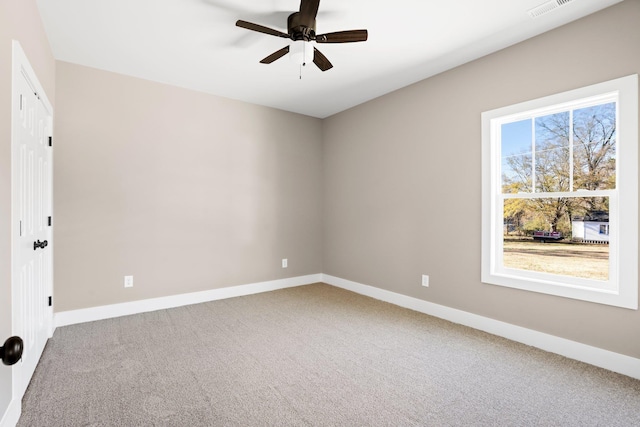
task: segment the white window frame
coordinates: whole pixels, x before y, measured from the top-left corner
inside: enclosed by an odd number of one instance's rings
[[[508,287],[637,310],[638,304],[638,75],[633,75],[489,111],[482,113],[482,251],[481,278],[483,283]],[[505,268],[502,263],[503,247],[503,204],[500,147],[501,141],[500,134],[502,124],[539,114],[548,114],[605,102],[612,99],[617,102],[616,185],[615,190],[601,190],[584,194],[580,191],[574,192],[575,196],[605,196],[610,197],[609,280],[605,282],[546,273]],[[554,193],[525,193],[521,197],[554,197]]]

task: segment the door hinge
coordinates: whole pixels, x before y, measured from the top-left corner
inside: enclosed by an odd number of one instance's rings
[[[48,139],[48,144],[51,148],[52,146],[52,136],[49,136]]]
[[[51,226],[52,224],[52,217],[50,216],[48,216],[48,226]]]
[[[52,305],[52,296],[49,296],[48,299],[48,306],[51,307]]]

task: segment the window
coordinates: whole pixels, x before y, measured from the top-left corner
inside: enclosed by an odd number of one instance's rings
[[[638,308],[638,77],[634,75],[583,88],[482,113],[483,174],[482,219],[482,282],[634,309]]]

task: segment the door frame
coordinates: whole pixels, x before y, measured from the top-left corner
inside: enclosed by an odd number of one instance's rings
[[[11,329],[13,335],[18,335],[23,327],[18,315],[19,294],[18,290],[19,284],[19,275],[17,269],[19,258],[18,247],[19,249],[20,228],[19,207],[17,203],[18,197],[18,140],[13,123],[15,114],[19,114],[15,107],[19,104],[18,83],[19,79],[25,76],[48,114],[47,132],[49,136],[53,136],[53,108],[30,63],[18,40],[12,40],[12,62],[11,153],[11,279],[11,314],[12,322]],[[21,362],[12,366],[12,398],[9,409],[16,408],[18,420],[21,413],[21,401],[25,390],[22,386],[22,377]],[[54,331],[53,314],[53,306],[49,306],[45,313],[45,320],[48,339],[52,337]],[[50,262],[51,270],[51,281],[46,290],[53,298],[53,223],[50,230],[51,238],[49,251],[51,258]],[[51,151],[50,164],[48,174],[50,189],[50,213],[53,208],[53,154]]]

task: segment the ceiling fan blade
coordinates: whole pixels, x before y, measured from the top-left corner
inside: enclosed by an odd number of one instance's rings
[[[342,43],[359,42],[366,41],[368,37],[368,30],[348,30],[317,35],[315,41],[318,43]]]
[[[314,64],[318,66],[319,69],[324,72],[332,68],[333,66],[330,62],[318,49],[314,47],[314,56],[313,60]]]
[[[236,21],[236,26],[258,32],[279,37],[287,38],[291,37],[289,35],[280,31],[273,29],[257,24],[241,20]]]
[[[275,52],[261,60],[260,63],[266,64],[270,64],[285,55],[289,52],[289,46],[285,46],[285,47]]]
[[[306,21],[313,22],[316,18],[318,11],[320,0],[301,0],[300,7],[300,15],[302,21]]]

